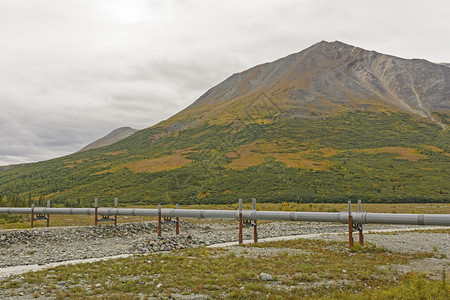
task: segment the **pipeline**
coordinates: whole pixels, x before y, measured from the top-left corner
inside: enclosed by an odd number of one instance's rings
[[[333,222],[347,224],[349,215],[351,215],[354,224],[386,224],[409,225],[427,225],[450,226],[450,214],[393,214],[387,213],[351,212],[294,212],[242,210],[242,218],[246,220],[297,221],[326,222]],[[211,210],[163,208],[161,211],[161,217],[173,218],[177,217],[182,218],[229,219],[239,220],[239,210]],[[95,215],[95,208],[52,208],[44,207],[26,208],[0,207],[0,214],[30,214],[55,215]],[[99,208],[97,212],[99,215],[120,216],[158,216],[158,209],[138,209],[116,208]]]

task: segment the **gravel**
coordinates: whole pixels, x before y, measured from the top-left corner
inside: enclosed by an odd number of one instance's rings
[[[202,246],[208,246],[213,244],[236,241],[238,233],[236,222],[211,222],[193,223],[180,221],[181,233],[178,237],[174,232],[174,226],[165,224],[162,227],[162,238],[157,238],[157,222],[149,222],[120,224],[116,227],[110,225],[96,226],[41,228],[22,230],[8,230],[0,231],[0,268],[15,266],[32,265],[42,265],[57,262],[112,256],[126,254],[140,254]],[[277,222],[258,225],[258,235],[260,239],[269,237],[327,232],[341,232],[344,228],[340,225],[327,225],[311,223],[301,223]],[[244,228],[244,239],[253,239],[253,228]]]
[[[120,224],[116,227],[110,225],[73,227],[40,228],[25,230],[6,230],[0,231],[0,268],[15,266],[34,265],[43,265],[56,262],[113,256],[125,254],[141,254],[217,244],[236,241],[238,236],[237,222],[227,221],[191,223],[180,221],[181,232],[178,236],[174,234],[174,226],[166,224],[162,225],[162,237],[157,237],[157,222],[149,222]],[[375,242],[376,244],[387,245],[393,250],[439,252],[445,253],[449,257],[450,241],[448,234],[404,233],[401,240],[393,242],[397,236],[393,235],[380,235],[366,234],[366,240]],[[272,237],[329,233],[324,238],[338,240],[346,240],[346,226],[338,224],[308,223],[291,222],[271,222],[258,224],[258,235],[259,239]],[[244,239],[253,240],[253,228],[246,227],[243,231]],[[405,228],[401,226],[379,226],[370,226],[370,229]]]
[[[161,237],[157,237],[157,222],[149,222],[120,224],[116,227],[110,225],[73,227],[40,228],[25,230],[0,230],[0,281],[7,274],[18,274],[37,265],[47,268],[63,262],[70,263],[75,260],[93,260],[101,258],[168,251],[190,247],[211,246],[223,243],[236,242],[238,238],[238,229],[237,222],[225,220],[212,222],[206,221],[180,222],[181,234],[176,236],[174,225],[163,224]],[[406,273],[411,270],[426,272],[438,280],[443,268],[450,269],[450,233],[405,232],[393,233],[368,233],[368,230],[399,230],[424,228],[419,226],[365,225],[365,241],[377,244],[393,251],[408,252],[433,252],[435,257],[413,260],[410,265],[395,265],[396,269]],[[331,224],[303,222],[260,222],[258,226],[258,236],[260,240],[269,239],[282,239],[300,235],[306,238],[319,238],[329,240],[348,241],[347,226],[342,224]],[[253,248],[233,247],[232,250],[238,255],[259,256],[271,256],[286,251],[305,252],[301,249]],[[246,227],[243,231],[244,240],[253,240],[253,227]],[[260,273],[260,278],[271,283],[271,274]],[[19,295],[17,299],[31,299],[37,295]],[[190,296],[179,295],[178,299],[194,299]],[[39,289],[34,292],[41,295],[37,299],[45,298]],[[66,282],[60,281],[57,286],[65,287]],[[11,299],[15,298],[8,294]]]

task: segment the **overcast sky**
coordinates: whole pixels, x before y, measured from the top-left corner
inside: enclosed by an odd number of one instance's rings
[[[0,165],[44,160],[72,153],[119,127],[126,126],[143,129],[171,116],[190,104],[210,88],[234,73],[302,50],[322,40],[333,41],[337,40],[367,49],[407,58],[422,58],[435,62],[450,62],[450,1],[334,0],[273,0],[268,1],[256,0],[148,0],[0,0]]]

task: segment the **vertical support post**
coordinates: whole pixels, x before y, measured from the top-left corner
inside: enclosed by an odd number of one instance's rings
[[[242,244],[243,242],[243,228],[242,211],[242,199],[239,199],[239,244]]]
[[[360,223],[358,227],[359,231],[359,242],[361,246],[364,246],[364,240],[363,229],[363,225],[361,224]],[[359,212],[362,212],[362,209],[361,200],[358,200],[358,208]]]
[[[353,248],[354,244],[353,237],[353,225],[351,211],[351,201],[348,201],[348,221],[349,239],[349,249]]]
[[[180,234],[179,233],[179,217],[176,217],[176,235]],[[179,204],[176,204],[176,209],[179,209]]]
[[[34,226],[34,210],[35,206],[33,203],[31,206],[31,228],[35,227]]]
[[[47,227],[49,227],[50,223],[50,214],[47,214],[46,218],[47,216]],[[47,208],[50,208],[50,200],[47,200]]]
[[[257,227],[257,221],[255,218],[254,223],[254,243],[257,243],[258,242]],[[254,207],[252,207],[254,212],[256,212],[256,198],[252,198],[252,206]]]
[[[117,210],[118,206],[118,198],[116,198],[118,197],[114,198],[114,206]],[[117,226],[117,211],[114,218],[114,224],[116,228]]]
[[[95,226],[97,226],[98,220],[98,198],[95,198],[95,222],[94,220]]]
[[[161,205],[158,205],[158,222],[157,235],[160,236],[161,236]]]

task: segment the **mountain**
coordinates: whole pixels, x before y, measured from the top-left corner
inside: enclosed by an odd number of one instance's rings
[[[108,146],[81,152],[56,159],[0,172],[0,194],[21,201],[27,198],[37,199],[43,197],[68,206],[87,205],[97,196],[102,205],[111,205],[113,197],[119,197],[121,203],[139,204],[158,203],[235,203],[238,199],[255,197],[260,201],[311,201],[315,202],[342,201],[361,199],[368,202],[449,202],[450,136],[448,129],[450,121],[450,70],[447,66],[417,59],[409,60],[362,49],[339,42],[320,42],[300,52],[233,75],[209,90],[190,106],[168,119]]]
[[[272,101],[279,103],[283,112],[280,118],[308,118],[311,114],[320,115],[331,115],[337,112],[378,107],[396,108],[400,111],[417,115],[429,119],[442,126],[442,122],[432,113],[443,110],[450,110],[450,68],[444,64],[440,65],[417,59],[409,60],[369,51],[339,42],[330,43],[323,41],[305,50],[270,63],[257,66],[241,73],[235,74],[208,91],[183,112],[181,116],[196,114],[200,113],[204,121],[227,110],[230,106],[236,106],[236,101],[243,105],[262,94],[268,95]],[[235,113],[234,109],[228,112]]]
[[[80,150],[78,151],[85,151],[94,149],[110,145],[130,136],[138,131],[137,129],[134,129],[130,127],[122,127],[117,129],[116,129],[111,132],[107,135],[91,143]]]

